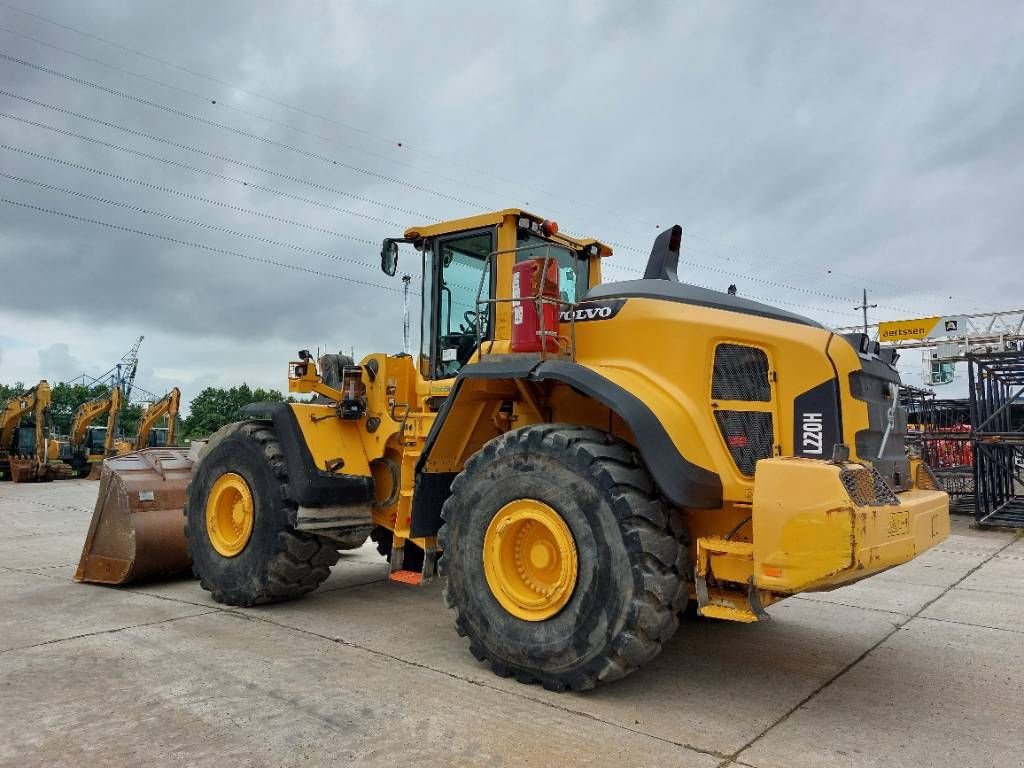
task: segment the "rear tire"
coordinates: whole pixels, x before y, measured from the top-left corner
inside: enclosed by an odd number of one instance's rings
[[[662,502],[649,475],[630,446],[598,430],[562,424],[543,424],[512,431],[489,442],[469,460],[452,485],[452,495],[443,506],[439,543],[444,552],[442,574],[448,576],[445,600],[455,610],[457,632],[469,638],[471,652],[501,676],[514,676],[522,683],[540,682],[548,690],[583,690],[626,676],[657,655],[678,627],[677,614],[686,601],[684,578],[688,557],[676,535],[683,524],[679,515]],[[570,599],[552,616],[533,620],[517,617],[499,602],[485,575],[485,538],[499,511],[524,498],[553,508],[571,534],[575,548],[575,581]]]
[[[328,576],[339,556],[331,541],[294,530],[298,505],[287,497],[288,477],[280,446],[273,427],[261,422],[240,422],[226,426],[213,435],[202,453],[186,492],[185,513],[185,531],[194,574],[216,601],[235,606],[249,606],[297,598],[317,588]],[[242,549],[233,556],[226,556],[217,550],[208,530],[207,508],[212,490],[219,479],[229,473],[241,477],[251,496],[252,509],[251,531]]]

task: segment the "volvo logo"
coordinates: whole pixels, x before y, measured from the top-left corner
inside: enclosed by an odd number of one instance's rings
[[[600,307],[593,307],[579,308],[573,311],[564,311],[560,313],[561,321],[566,322],[573,320],[579,321],[601,319],[606,319],[612,316],[613,312],[611,307],[605,306]]]
[[[573,309],[560,311],[560,321],[564,323],[573,322],[580,322],[609,319],[615,316],[625,302],[624,298],[602,301],[589,301],[582,303]]]

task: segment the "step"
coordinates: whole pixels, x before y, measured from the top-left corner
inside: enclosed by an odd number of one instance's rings
[[[389,573],[389,580],[393,582],[416,586],[421,585],[422,581],[422,573],[418,571],[402,570],[397,570]]]
[[[749,610],[712,604],[702,606],[699,610],[700,615],[710,618],[749,623],[758,621],[758,617],[753,612]]]

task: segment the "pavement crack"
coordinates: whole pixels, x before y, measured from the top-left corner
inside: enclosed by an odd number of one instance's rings
[[[453,680],[496,692],[502,695],[511,696],[567,714],[577,716],[609,727],[690,751],[728,761],[733,758],[721,752],[670,739],[622,724],[607,720],[587,712],[535,697],[522,692],[511,690],[405,658],[337,636],[332,636],[282,623],[263,616],[239,611],[235,609],[225,609],[220,612],[247,620],[263,622],[285,630],[313,637],[356,650],[362,651],[394,662],[440,675]]]
[[[918,616],[919,620],[944,623],[969,627],[980,628],[1017,634],[1024,634],[1024,631],[1003,627],[999,627],[963,621],[959,621],[950,619],[927,616]]]
[[[830,687],[915,618],[921,617],[922,613],[1014,543],[1013,538],[1004,545],[990,554],[933,598],[924,603],[919,609],[912,614],[905,616],[905,620],[897,623],[876,642],[806,696],[728,757],[725,766],[729,761],[737,762],[740,755],[778,726],[785,722],[811,700]]]
[[[858,605],[831,600],[826,600],[804,596],[806,595],[796,594],[787,599],[795,599],[813,603],[831,605],[836,605],[854,609],[877,612],[909,618],[910,614],[892,610]]]
[[[108,634],[114,634],[131,629],[154,626],[216,612],[208,610],[149,622],[146,622],[114,628],[94,631],[66,637],[53,639],[30,645],[1,650],[0,655],[19,651],[23,651],[84,638]]]

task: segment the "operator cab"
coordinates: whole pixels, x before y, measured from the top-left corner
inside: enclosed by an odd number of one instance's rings
[[[405,238],[384,240],[381,269],[390,276],[397,272],[398,242],[410,243],[422,253],[420,374],[427,380],[452,379],[473,357],[482,341],[489,353],[507,351],[511,322],[511,276],[514,265],[525,260],[549,258],[557,261],[559,300],[576,303],[600,278],[600,258],[611,254],[611,248],[594,240],[573,238],[559,233],[556,223],[515,208],[428,227],[407,229]]]
[[[168,444],[168,428],[164,427],[156,427],[151,429],[147,441],[147,447],[166,447]]]
[[[90,426],[88,429],[85,443],[87,455],[103,454],[105,450],[107,427],[103,426]]]

